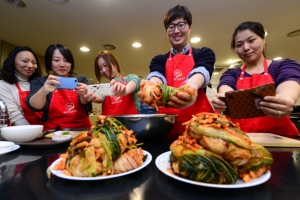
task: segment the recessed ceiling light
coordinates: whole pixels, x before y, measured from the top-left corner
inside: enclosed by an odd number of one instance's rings
[[[276,57],[272,60],[281,60],[283,58],[281,57]]]
[[[190,41],[190,42],[195,43],[199,42],[201,39],[198,37],[194,37],[196,38],[192,38]]]
[[[70,0],[49,0],[55,3],[66,3]]]
[[[218,75],[220,73],[218,72],[213,72],[213,75]]]
[[[136,42],[132,44],[133,47],[138,48],[142,46],[140,43]]]
[[[80,50],[86,52],[90,51],[90,49],[86,47],[81,47]]]
[[[102,46],[107,50],[115,50],[116,48],[114,45],[106,44]]]
[[[26,4],[21,0],[4,0],[7,2],[12,5],[16,7],[23,8],[27,7],[26,6]]]
[[[287,37],[292,37],[299,36],[300,34],[300,30],[295,30],[297,31],[293,31],[287,34]]]

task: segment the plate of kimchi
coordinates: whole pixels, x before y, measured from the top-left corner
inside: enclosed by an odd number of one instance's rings
[[[143,150],[145,157],[146,155],[146,160],[144,161],[142,165],[129,171],[123,172],[123,173],[108,175],[102,176],[104,175],[100,175],[92,177],[80,177],[70,176],[63,173],[63,170],[57,170],[53,169],[55,165],[57,165],[60,161],[64,161],[63,157],[56,160],[52,163],[50,167],[51,169],[51,173],[56,176],[64,179],[75,180],[84,181],[101,180],[114,178],[124,176],[138,171],[142,169],[148,165],[151,161],[152,159],[152,155],[148,152],[144,150]]]
[[[83,131],[73,138],[66,152],[60,155],[60,158],[52,163],[50,167],[48,167],[47,172],[48,178],[52,174],[59,177],[72,180],[97,180],[108,179],[126,175],[140,170],[147,166],[151,162],[152,158],[151,154],[140,147],[143,144],[138,144],[134,133],[132,130],[128,130],[122,123],[115,118],[101,115],[99,115],[95,121],[94,126],[89,130]]]
[[[271,172],[267,171],[266,173],[259,177],[251,181],[247,182],[242,181],[241,179],[237,179],[234,184],[216,184],[201,182],[190,180],[175,174],[172,170],[171,168],[170,161],[170,157],[171,151],[162,154],[157,157],[155,162],[157,167],[161,172],[170,177],[183,182],[195,185],[216,188],[244,188],[259,185],[268,181],[271,176]]]
[[[160,155],[156,160],[156,165],[162,172],[171,177],[185,182],[198,185],[222,188],[238,188],[254,186],[266,182],[271,176],[270,170],[273,163],[272,155],[267,149],[251,140],[248,135],[243,132],[238,124],[232,121],[223,114],[213,113],[199,113],[192,116],[190,120],[184,123],[186,126],[186,131],[175,140],[170,146],[170,151]]]

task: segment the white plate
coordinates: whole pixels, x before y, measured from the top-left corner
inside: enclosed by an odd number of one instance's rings
[[[71,136],[73,138],[77,137],[79,134],[80,133],[84,131],[59,131],[55,132],[49,133],[45,135],[45,138],[51,138],[55,136],[55,133],[69,132],[71,134],[69,135],[65,135],[67,136]]]
[[[162,154],[157,157],[155,163],[158,169],[165,174],[171,177],[180,181],[196,185],[209,187],[220,188],[244,188],[253,186],[261,184],[267,181],[271,176],[271,172],[269,171],[260,177],[252,181],[248,182],[244,182],[240,179],[237,180],[235,184],[215,184],[200,182],[189,180],[178,176],[168,171],[167,169],[171,169],[170,162],[169,162],[171,151],[169,151]]]
[[[6,141],[0,141],[0,154],[3,152],[5,152],[12,149],[14,144],[14,142]]]
[[[1,152],[0,155],[3,155],[8,153],[12,151],[14,151],[20,148],[20,146],[18,145],[13,145],[13,147],[11,149],[4,152]]]
[[[110,175],[106,176],[86,177],[80,177],[68,176],[64,174],[63,174],[61,170],[55,170],[51,169],[63,158],[60,158],[53,162],[50,167],[51,171],[52,174],[61,178],[72,180],[88,181],[99,180],[109,179],[118,177],[130,174],[140,170],[147,166],[151,161],[152,159],[152,155],[148,152],[144,150],[144,155],[147,155],[147,158],[145,162],[139,167],[135,169],[119,174]]]

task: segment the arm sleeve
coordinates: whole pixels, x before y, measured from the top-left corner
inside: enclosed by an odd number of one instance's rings
[[[269,67],[269,72],[272,76],[275,82],[275,87],[286,81],[294,81],[300,84],[300,65],[294,60],[289,59],[285,59],[285,60],[277,62],[276,61],[272,61],[271,65]]]
[[[234,90],[237,90],[236,85],[236,83],[240,75],[241,71],[241,69],[239,68],[235,69],[229,69],[223,73],[220,79],[220,82],[217,88],[218,91],[219,89],[222,85],[226,85],[230,87]]]
[[[201,73],[204,77],[204,82],[202,86],[200,87],[203,88],[204,88],[209,84],[211,76],[210,77],[208,70],[207,72],[206,68],[202,67],[196,67],[198,68],[194,68],[189,74],[187,79],[188,79],[193,75],[196,73]]]
[[[150,72],[146,79],[147,80],[151,79],[153,77],[157,77],[161,79],[164,84],[168,84],[167,83],[165,76],[165,66],[167,58],[169,54],[170,53],[168,53],[163,55],[163,54],[155,56],[151,61],[150,64],[149,69],[150,67]]]
[[[131,81],[134,81],[135,82],[137,86],[135,91],[132,94],[134,101],[135,107],[139,113],[140,111],[140,101],[138,97],[138,92],[140,89],[140,80],[138,76],[134,74],[129,74],[128,76],[124,78],[126,82],[127,83]]]
[[[168,53],[163,55],[163,54],[156,56],[151,60],[149,68],[150,68],[150,73],[153,72],[157,72],[163,75],[164,77],[165,75],[165,68],[166,60],[168,56]]]
[[[22,118],[14,122],[14,125],[18,126],[21,125],[30,125],[28,121],[24,118]]]
[[[163,84],[167,84],[166,78],[163,76],[165,75],[163,75],[158,72],[153,72],[149,73],[149,74],[146,79],[147,80],[149,80],[153,77],[157,77],[161,79],[163,83]]]
[[[214,71],[215,57],[215,53],[209,48],[204,47],[200,49],[192,48],[193,56],[195,64],[195,65],[192,71],[189,73],[188,78],[188,79],[196,73],[201,73],[204,77],[204,82],[201,88],[205,88],[209,83],[213,72]]]
[[[130,74],[126,77],[125,78],[126,83],[131,82],[129,81],[134,81],[136,84],[136,88],[134,92],[136,92],[140,90],[140,79],[137,75],[133,74]]]
[[[30,105],[29,101],[32,96],[41,89],[46,81],[48,76],[40,78],[37,78],[33,79],[30,84],[30,93],[27,97],[25,102],[26,102],[27,107],[33,111],[37,112],[38,111],[44,111],[48,109],[50,102],[51,96],[52,98],[52,93],[49,93],[46,97],[46,101],[44,107],[41,109],[36,109]]]
[[[78,82],[85,83],[83,84],[89,85],[90,83],[87,77],[82,75],[77,75],[79,76],[74,76],[77,78]]]
[[[198,68],[202,68],[202,67],[206,69],[209,74],[210,78],[211,77],[214,70],[214,66],[216,58],[215,59],[215,54],[210,48],[204,47],[200,49],[193,48],[193,55],[195,63],[194,69]]]
[[[9,84],[3,81],[0,81],[0,99],[4,101],[7,107],[8,115],[10,122],[15,124],[18,120],[24,120],[29,124],[25,118],[24,115],[23,111],[20,105],[19,95],[17,89],[14,84]]]

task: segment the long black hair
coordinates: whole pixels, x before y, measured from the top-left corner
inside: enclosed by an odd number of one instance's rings
[[[32,53],[36,59],[37,67],[33,74],[29,77],[28,81],[31,82],[31,80],[37,77],[41,77],[42,76],[42,72],[40,64],[37,56],[31,48],[24,46],[17,46],[9,52],[8,56],[4,61],[1,70],[0,75],[0,79],[1,79],[11,84],[17,83],[19,81],[16,75],[15,68],[15,59],[17,54],[23,51],[28,51]]]

